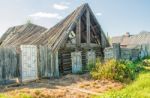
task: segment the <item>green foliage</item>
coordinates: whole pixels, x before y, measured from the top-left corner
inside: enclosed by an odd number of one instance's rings
[[[88,65],[87,63],[87,68],[90,72],[95,66],[95,65],[91,63],[90,63]]]
[[[21,98],[32,98],[32,96],[28,94],[22,93],[20,93],[19,96]]]
[[[34,98],[29,94],[24,93],[20,93],[14,96],[9,96],[6,94],[0,94],[0,98]]]
[[[118,90],[107,92],[105,93],[100,96],[96,97],[97,98],[150,98],[150,92],[149,94],[150,90],[150,71],[142,71],[139,75],[137,79],[131,84],[128,85],[128,86],[121,90],[117,91]]]
[[[137,68],[138,70],[137,64],[134,63],[130,61],[124,60],[112,60],[114,59],[107,61],[104,63],[100,63],[100,62],[96,64],[96,67],[90,72],[93,78],[98,79],[107,79],[116,80],[122,82],[128,82],[134,79],[135,79]]]
[[[86,69],[88,69],[90,71],[94,70],[94,69],[96,65],[93,61],[89,61],[89,64],[87,64]],[[101,58],[99,57],[97,58],[96,59],[96,63],[100,63],[101,62]]]
[[[10,98],[4,94],[0,94],[0,98]]]

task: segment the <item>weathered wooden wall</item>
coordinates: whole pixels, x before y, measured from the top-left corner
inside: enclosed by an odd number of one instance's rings
[[[24,73],[22,71],[26,69],[27,66],[30,69],[27,69],[25,73],[29,74],[28,71],[29,70],[34,70],[34,68],[36,68],[37,69],[35,73],[37,74],[38,78],[44,78],[59,77],[60,73],[70,73],[73,71],[72,68],[75,67],[72,63],[73,63],[71,57],[71,53],[76,51],[73,49],[61,50],[61,49],[57,52],[52,52],[51,49],[46,46],[38,46],[30,45],[24,45],[26,49],[24,52],[21,48],[20,51],[19,51],[13,48],[0,48],[0,84],[2,84],[6,81],[4,80],[10,80],[16,78],[22,79],[22,76],[20,76]],[[80,58],[77,57],[78,61],[79,61],[81,62],[80,66],[79,66],[82,71],[86,66],[89,60],[87,54],[89,50],[85,49],[81,49],[80,52]],[[96,55],[93,57],[101,56],[100,50],[98,49],[93,49]],[[31,61],[31,63],[36,62],[36,67],[33,67],[33,64],[30,64]],[[31,46],[31,49],[27,49],[26,46]],[[31,56],[26,53],[27,52],[31,53]],[[32,55],[35,56],[35,59],[33,59]],[[32,47],[33,46],[33,48],[36,48],[36,52]],[[25,60],[24,56],[25,54],[26,58]],[[18,54],[16,53],[19,52]],[[29,60],[31,59],[32,61]],[[23,65],[24,67],[21,66]],[[29,51],[26,51],[27,50]]]
[[[18,56],[15,49],[10,47],[5,48],[1,47],[0,50],[0,84],[6,84],[10,82],[13,82],[14,79],[19,76],[19,67]]]
[[[139,56],[140,50],[138,49],[122,48],[121,48],[117,46],[118,47],[114,46],[116,47],[111,47],[107,48],[104,50],[105,60],[114,59],[118,59],[131,60],[135,60],[139,58]],[[120,49],[115,49],[118,48]]]
[[[44,78],[54,77],[58,77],[59,75],[59,71],[58,56],[58,52],[54,53],[51,51],[51,49],[46,46],[39,46],[38,57],[38,64],[39,62],[38,67],[39,73],[39,77]]]
[[[60,50],[59,53],[59,68],[61,73],[64,74],[71,73],[72,66],[70,65],[72,65],[71,56],[71,51],[73,50]]]

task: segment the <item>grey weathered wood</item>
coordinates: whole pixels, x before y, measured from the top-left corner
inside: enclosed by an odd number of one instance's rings
[[[58,57],[58,52],[56,52],[55,55],[55,70],[54,77],[59,77],[59,70]]]
[[[114,59],[120,59],[120,44],[118,43],[113,43],[113,51]]]
[[[40,69],[40,74],[41,78],[44,78],[57,77],[59,76],[59,71],[58,56],[58,52],[54,53],[53,53],[49,47],[45,46],[40,46],[40,50],[39,48],[40,53],[39,60],[40,64],[39,71]]]
[[[87,54],[86,59],[87,57],[87,65],[95,65],[96,63],[96,56],[95,51],[91,50],[92,51],[88,51]]]
[[[87,37],[87,43],[89,47],[90,44],[90,15],[89,10],[87,10],[86,15],[86,25]]]
[[[40,76],[43,77],[48,77],[52,76],[51,73],[51,68],[52,70],[51,65],[51,53],[50,49],[46,46],[40,46],[40,50],[39,48],[40,54],[39,58],[40,66]]]
[[[4,84],[8,83],[15,78],[19,76],[19,74],[17,73],[19,69],[20,68],[16,65],[18,65],[17,58],[16,50],[15,49],[11,47],[9,48],[10,47],[5,48],[1,47],[0,50],[0,84]]]
[[[76,37],[77,47],[79,47],[81,43],[81,18],[80,18],[76,26]]]
[[[77,73],[82,71],[82,58],[80,50],[79,52],[73,52],[71,53],[72,65],[72,73]]]
[[[32,81],[38,79],[38,75],[37,60],[37,46],[33,45],[21,45],[21,53],[22,57],[21,55],[22,64],[21,62],[22,72],[21,70],[22,76],[22,82]]]

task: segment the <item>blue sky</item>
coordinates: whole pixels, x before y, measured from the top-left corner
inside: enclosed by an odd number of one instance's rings
[[[63,18],[69,14],[77,7],[84,3],[89,3],[89,4],[96,16],[104,31],[104,32],[108,32],[110,36],[122,35],[126,32],[130,32],[132,34],[136,34],[143,30],[148,31],[150,31],[150,0],[0,0],[0,37],[9,27],[17,25],[24,24],[29,20],[30,20],[34,23],[49,28],[56,24],[58,22]]]

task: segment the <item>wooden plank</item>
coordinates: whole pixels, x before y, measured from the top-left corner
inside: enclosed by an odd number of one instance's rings
[[[4,84],[16,82],[15,79],[15,78],[19,76],[19,74],[17,73],[19,69],[17,60],[17,55],[15,49],[10,47],[5,48],[1,47],[0,50],[0,84]]]
[[[88,10],[86,12],[86,25],[87,37],[87,45],[90,46],[90,14]]]
[[[76,37],[77,47],[79,47],[81,43],[81,18],[80,18],[76,26]]]
[[[58,79],[59,75],[59,70],[58,57],[58,50],[55,54],[55,70],[54,77],[57,77]]]

